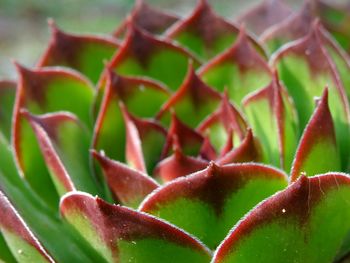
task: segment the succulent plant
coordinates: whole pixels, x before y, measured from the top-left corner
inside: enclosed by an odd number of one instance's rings
[[[19,78],[15,81],[0,81],[0,262],[270,262],[349,262],[350,244],[350,128],[350,60],[349,9],[322,1],[307,1],[299,11],[294,11],[278,0],[266,0],[244,14],[234,23],[218,16],[206,0],[200,0],[191,14],[183,18],[159,10],[139,0],[131,13],[110,36],[75,35],[64,32],[50,21],[52,36],[47,48],[34,69],[15,63]]]

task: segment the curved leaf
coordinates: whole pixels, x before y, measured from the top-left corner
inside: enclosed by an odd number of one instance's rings
[[[304,131],[298,147],[291,171],[291,180],[294,181],[302,174],[307,176],[311,176],[331,171],[337,171],[341,170],[341,162],[337,146],[334,127],[332,118],[328,104],[328,90],[326,89],[317,107]],[[325,158],[325,153],[327,153],[327,157]]]
[[[102,168],[103,173],[112,192],[116,200],[127,206],[136,208],[145,197],[151,192],[159,186],[154,180],[147,175],[139,171],[134,170],[123,164],[117,161],[114,161],[106,157],[102,154],[95,151],[91,151],[93,156],[100,164]]]
[[[271,80],[271,72],[265,60],[251,45],[243,27],[234,44],[228,49],[211,60],[199,69],[199,75],[204,82],[210,86],[221,92],[226,88],[227,88],[230,99],[235,103],[239,105],[244,96],[253,91],[266,86]]]
[[[344,240],[350,229],[350,211],[349,207],[350,193],[350,180],[348,175],[336,173],[329,173],[309,178],[303,176],[285,190],[278,193],[259,204],[242,220],[235,226],[214,254],[213,263],[230,262],[240,263],[245,262],[308,262],[327,263],[333,261]]]
[[[149,196],[140,206],[140,210],[164,219],[178,226],[195,235],[207,245],[214,250],[227,234],[230,228],[247,212],[259,202],[279,190],[283,189],[287,184],[286,176],[281,172],[272,168],[256,164],[242,164],[221,166],[211,163],[207,169],[176,180],[158,189]]]
[[[71,192],[62,199],[60,207],[63,217],[76,228],[84,238],[88,240],[101,255],[109,262],[170,262],[174,263],[191,262],[207,262],[211,259],[208,249],[198,241],[181,230],[165,222],[146,214],[135,211],[125,207],[108,204],[101,199],[81,192]]]
[[[145,31],[140,29],[129,20],[128,27],[128,33],[119,50],[109,63],[109,67],[117,73],[121,75],[134,76],[140,76],[149,77],[160,81],[167,85],[172,90],[176,90],[182,82],[186,74],[189,59],[194,61],[194,67],[197,68],[198,64],[193,56],[182,48],[162,39],[158,39]]]
[[[39,61],[36,67],[59,66],[66,66],[78,70],[89,78],[95,85],[99,79],[104,67],[104,61],[109,60],[119,47],[119,43],[111,38],[88,35],[75,35],[66,33],[60,30],[55,24],[53,20],[49,20],[49,25],[51,29],[51,38],[48,47]]]
[[[16,90],[16,83],[13,81],[4,80],[0,80],[0,133],[2,133],[9,142],[11,138],[11,134],[12,114],[14,105]]]

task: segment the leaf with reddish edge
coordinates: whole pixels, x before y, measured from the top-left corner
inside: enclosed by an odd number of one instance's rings
[[[51,180],[34,133],[28,122],[20,111],[21,108],[25,108],[34,114],[40,114],[58,111],[68,111],[73,113],[85,124],[90,126],[90,109],[93,98],[93,89],[87,80],[75,72],[56,68],[51,68],[35,70],[30,70],[21,66],[16,64],[19,75],[13,118],[12,135],[12,144],[14,149],[15,159],[22,176],[24,176],[34,190],[51,206],[56,206],[58,202],[58,197]]]
[[[31,262],[55,262],[38,240],[30,230],[18,213],[4,194],[0,190],[0,229],[2,234],[12,253],[18,262],[24,262],[22,263]]]
[[[348,157],[347,152],[350,146],[349,127],[349,105],[347,97],[339,75],[334,64],[322,43],[320,35],[316,23],[308,35],[301,39],[291,43],[278,51],[271,59],[271,65],[278,70],[281,81],[284,83],[294,101],[297,111],[301,129],[304,129],[313,111],[314,99],[315,96],[321,96],[325,86],[328,85],[329,89],[329,104],[335,127],[337,142],[339,146],[342,162],[342,168],[345,170],[348,166]]]
[[[312,26],[312,24],[315,19],[315,7],[312,1],[306,1],[302,7],[301,10],[291,15],[281,22],[276,24],[264,32],[260,39],[267,48],[270,53],[271,54],[285,44],[292,41],[303,37],[308,34]]]
[[[140,117],[145,117],[149,118],[154,116],[159,110],[161,106],[169,97],[169,92],[161,85],[156,82],[143,78],[127,77],[123,77],[116,74],[109,70],[106,75],[106,85],[103,91],[103,96],[100,108],[94,130],[93,148],[97,150],[103,150],[110,158],[124,162],[125,160],[125,127],[123,117],[119,106],[119,102],[123,102],[130,113]],[[148,103],[146,108],[145,105],[145,101],[152,101],[152,103]]]
[[[209,4],[207,0],[199,0],[194,10],[187,18],[180,20],[171,27],[165,32],[166,37],[176,41],[187,48],[199,57],[205,61],[209,60],[229,47],[230,47],[237,37],[239,33],[239,29],[237,27],[216,14]],[[265,54],[263,50],[257,42],[252,37],[248,37],[250,41],[261,54]]]
[[[90,142],[90,137],[87,132],[75,116],[67,112],[62,112],[36,116],[32,115],[27,111],[21,111],[22,114],[30,124],[37,138],[41,152],[57,191],[60,196],[69,191],[77,190],[88,191],[91,193],[98,193],[97,184],[89,170],[90,166],[88,151]],[[30,156],[25,158],[30,159]]]
[[[104,262],[98,254],[83,240],[76,235],[68,225],[62,223],[57,214],[57,203],[53,210],[48,208],[38,197],[25,181],[20,176],[14,162],[11,148],[0,134],[0,181],[1,189],[12,202],[16,204],[16,209],[24,220],[50,253],[58,262],[66,263],[75,262]],[[0,258],[4,255],[2,249]]]
[[[176,147],[173,154],[159,162],[156,167],[154,171],[155,177],[160,178],[164,182],[168,182],[173,180],[179,177],[182,177],[188,175],[197,171],[205,169],[209,163],[205,160],[201,158],[189,156],[184,155],[179,147]]]
[[[263,161],[275,165],[273,166],[281,167],[285,170],[289,171],[293,160],[295,150],[296,150],[299,137],[298,122],[294,104],[292,102],[286,90],[280,85],[277,73],[275,73],[272,81],[267,87],[248,95],[243,101],[243,108],[246,114],[248,121],[252,127],[253,131],[262,142],[263,156]]]
[[[37,65],[38,68],[49,66],[66,66],[79,71],[88,77],[93,83],[97,83],[104,68],[104,60],[109,60],[118,49],[120,45],[115,39],[106,37],[87,35],[75,35],[66,33],[59,29],[52,20],[49,20],[49,25],[51,29],[51,39],[47,48]]]
[[[272,26],[281,22],[292,14],[293,12],[290,7],[285,4],[280,0],[265,0],[255,6],[247,11],[238,18],[237,21],[240,24],[244,24],[249,30],[257,35],[259,35],[267,29]]]
[[[158,9],[151,6],[142,0],[136,0],[134,8],[128,16],[113,33],[114,36],[118,38],[124,38],[127,31],[128,20],[130,20],[136,25],[140,28],[152,34],[161,34],[174,23],[180,19],[177,16]]]
[[[126,160],[129,165],[142,172],[147,173],[147,170],[150,174],[159,160],[160,160],[163,148],[166,141],[167,131],[160,125],[156,122],[152,120],[143,120],[135,117],[131,115],[123,104],[121,104],[121,109],[123,114],[126,130]]]
[[[179,118],[187,125],[193,128],[197,126],[203,119],[217,107],[221,99],[221,94],[207,86],[197,75],[191,63],[190,63],[188,71],[183,83],[179,88],[162,107],[156,118],[161,120],[164,123],[168,125],[170,121],[171,110],[174,110]]]
[[[350,211],[349,207],[350,191],[350,180],[348,175],[337,173],[329,173],[312,177],[302,176],[285,190],[278,193],[259,204],[236,225],[214,253],[213,263],[244,262],[310,262],[327,263],[333,261],[350,229]]]
[[[97,197],[95,198],[88,194],[81,192],[70,192],[61,201],[60,207],[63,217],[109,262],[170,262],[174,263],[181,262],[209,262],[211,256],[209,250],[197,240],[189,235],[185,232],[163,221],[149,215],[132,210],[128,208],[109,204]]]
[[[231,100],[239,105],[243,97],[249,93],[265,86],[271,81],[271,72],[265,60],[251,45],[244,29],[242,27],[237,39],[233,45],[222,53],[215,57],[199,69],[199,76],[205,83],[221,92],[226,88],[228,89],[229,96]]]
[[[331,171],[337,171],[341,170],[341,162],[336,141],[335,132],[332,118],[328,104],[328,91],[326,88],[309,122],[305,129],[299,144],[294,160],[291,172],[291,181],[295,181],[302,174],[307,176],[311,176]],[[326,151],[327,157],[324,156]]]
[[[259,202],[287,186],[287,178],[285,174],[278,170],[266,166],[255,164],[242,164],[222,166],[218,166],[212,162],[206,169],[185,177],[182,177],[156,190],[149,196],[145,200],[140,206],[141,211],[149,213],[166,220],[193,234],[205,243],[210,248],[214,250],[227,234],[231,227],[247,212]]]
[[[164,145],[162,156],[162,159],[170,155],[171,151],[178,147],[179,147],[184,154],[193,156],[197,156],[200,152],[202,145],[204,141],[204,137],[194,130],[189,127],[179,120],[174,112],[172,112],[171,121],[170,127],[169,127],[165,144]]]
[[[226,153],[224,155],[217,159],[217,164],[222,165],[234,163],[253,162],[261,162],[262,160],[262,152],[261,145],[253,135],[252,130],[248,128],[246,136],[238,147],[233,148],[233,149]]]
[[[191,54],[184,49],[166,40],[156,38],[147,32],[140,29],[129,20],[128,27],[128,33],[119,50],[109,63],[109,67],[119,74],[129,76],[139,76],[152,78],[160,81],[166,85],[172,90],[176,90],[181,84],[186,74],[189,60],[193,60],[194,68],[198,68],[199,62]]]
[[[117,161],[114,161],[105,156],[104,155],[93,150],[91,153],[94,158],[98,161],[102,168],[105,179],[106,178],[108,185],[112,192],[114,196],[115,200],[126,206],[136,208],[146,196],[150,193],[155,189],[159,187],[158,183],[146,174],[136,170],[132,169],[128,166],[124,164]]]
[[[198,126],[197,130],[203,135],[209,137],[215,148],[217,152],[224,153],[227,148],[231,149],[234,144],[240,142],[244,139],[247,129],[247,125],[245,120],[242,115],[239,111],[234,105],[230,103],[228,96],[227,90],[225,90],[222,100],[217,110],[212,113]]]
[[[336,3],[329,1],[320,0],[315,2],[317,9],[317,15],[321,18],[322,23],[333,36],[342,47],[349,53],[350,48],[349,33],[349,29],[350,11],[349,4],[345,2],[341,3]]]
[[[0,133],[2,133],[8,141],[10,141],[11,135],[12,114],[14,105],[16,90],[16,84],[14,81],[6,80],[0,80]]]

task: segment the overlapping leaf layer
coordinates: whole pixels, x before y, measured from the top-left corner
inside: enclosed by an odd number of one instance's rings
[[[267,0],[240,16],[236,23],[219,16],[206,0],[199,0],[192,13],[185,17],[179,17],[159,10],[139,0],[131,13],[110,36],[74,35],[63,31],[50,21],[52,36],[47,48],[34,69],[15,63],[19,78],[14,81],[0,80],[0,262],[174,262],[224,263],[279,262],[348,262],[350,256],[350,61],[349,8],[322,1],[307,1],[299,11],[294,11],[279,0]]]

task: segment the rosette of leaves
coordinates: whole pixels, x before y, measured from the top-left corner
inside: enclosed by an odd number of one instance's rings
[[[265,1],[240,17],[238,22],[247,25],[247,29],[219,16],[207,2],[202,0],[186,18],[171,15],[138,1],[128,18],[109,36],[74,35],[64,32],[50,20],[52,38],[35,68],[28,68],[16,63],[18,80],[0,82],[0,260],[6,262],[301,262],[346,262],[350,248],[350,231],[349,123],[350,119],[349,102],[350,90],[348,44],[350,38],[345,28],[348,11],[321,1],[309,1],[298,11],[292,11],[279,0]]]

